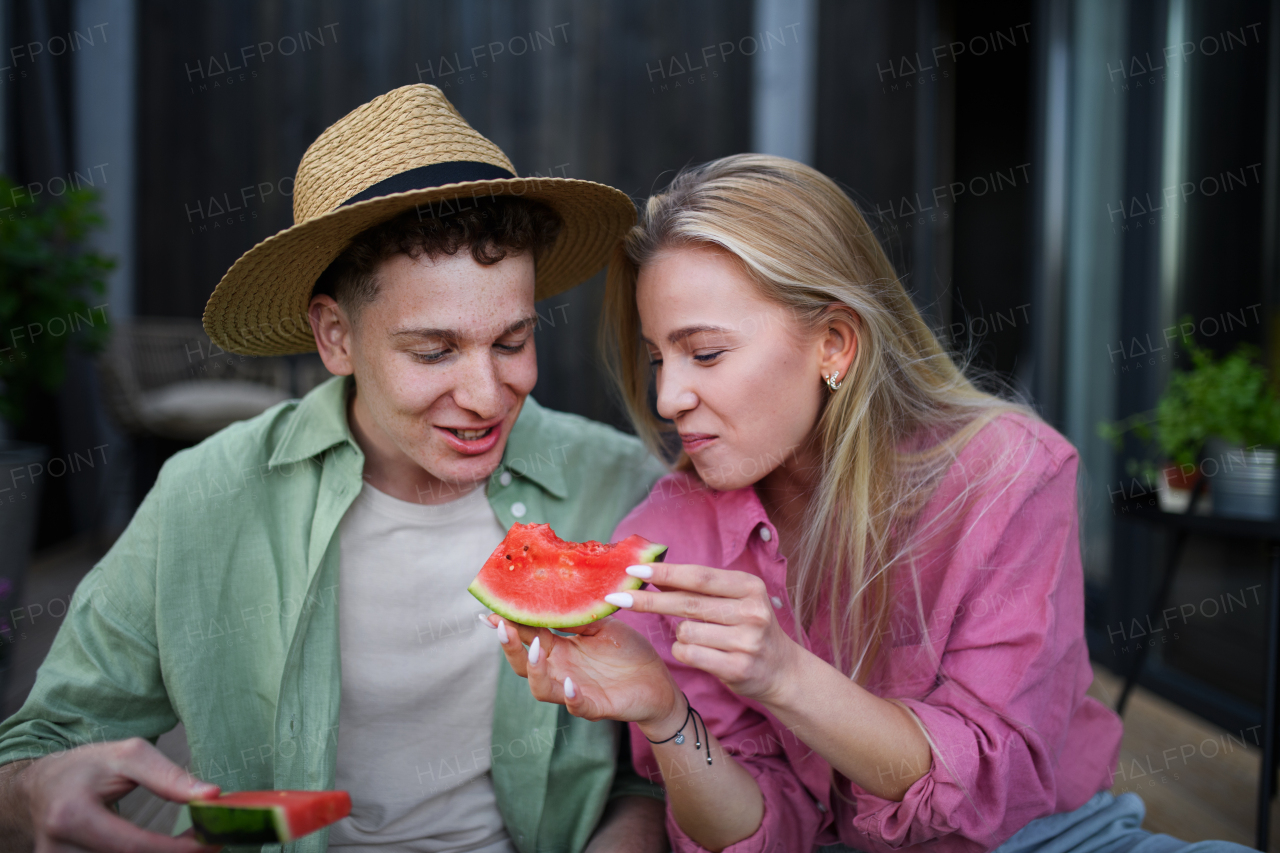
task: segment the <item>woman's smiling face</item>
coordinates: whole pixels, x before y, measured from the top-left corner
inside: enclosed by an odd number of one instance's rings
[[[817,421],[826,389],[822,383],[824,360],[829,345],[821,334],[807,333],[788,309],[764,298],[733,256],[715,247],[696,245],[665,249],[640,268],[636,290],[643,339],[655,370],[658,414],[673,421],[700,478],[713,489],[730,490],[754,484],[805,448]]]

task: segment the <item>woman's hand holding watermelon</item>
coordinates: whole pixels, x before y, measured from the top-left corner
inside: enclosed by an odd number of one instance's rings
[[[488,622],[498,627],[499,639],[514,671],[528,679],[533,696],[542,701],[563,704],[572,714],[592,720],[605,718],[636,723],[650,742],[664,778],[689,774],[692,760],[697,762],[699,784],[667,784],[668,805],[683,831],[703,846],[719,850],[752,834],[762,821],[764,799],[755,780],[703,725],[700,735],[696,730],[700,718],[690,725],[688,704],[666,665],[645,635],[612,616],[571,630],[577,635],[565,638],[545,629],[505,622],[491,614]],[[722,588],[726,576],[743,573],[655,564],[627,569],[633,576],[649,578],[641,570],[652,567],[654,580],[672,587],[693,588],[695,577],[711,581],[705,595],[671,592],[616,593],[608,595],[609,604],[664,613],[694,607],[707,623],[687,621],[677,629],[681,635],[690,630],[684,626],[724,627],[730,621],[748,626],[741,637],[763,639],[767,634],[754,606],[742,607],[714,591]],[[728,583],[748,594],[748,586],[735,576]],[[688,638],[677,643],[710,642],[715,638]],[[672,738],[676,731],[686,732],[686,739]],[[702,767],[703,753],[709,762]]]
[[[570,630],[577,636],[563,638],[546,629],[511,623],[491,614],[489,624],[496,627],[506,658],[516,673],[528,679],[532,693],[540,701],[562,704],[574,715],[592,720],[609,719],[653,725],[686,712],[679,689],[661,658],[642,634],[619,620],[608,617]]]
[[[532,694],[541,701],[562,704],[576,717],[634,722],[648,740],[666,784],[668,806],[682,830],[704,847],[720,850],[752,834],[763,820],[763,796],[757,782],[693,713],[667,666],[645,635],[612,616],[571,630],[576,636],[563,637],[548,630],[507,622],[490,615],[512,670],[528,679]],[[763,583],[750,574],[699,567],[646,563],[626,568],[627,574],[666,587],[668,591],[613,592],[604,597],[611,606],[686,617],[677,629],[677,659],[722,677],[734,689],[769,692],[776,687],[766,670],[789,665],[793,644],[775,621]],[[696,764],[698,785],[669,780],[688,776]]]

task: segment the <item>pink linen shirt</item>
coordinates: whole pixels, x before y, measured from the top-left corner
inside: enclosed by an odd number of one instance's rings
[[[740,697],[711,675],[676,662],[670,652],[679,618],[621,611],[617,616],[647,635],[711,730],[758,782],[764,798],[763,823],[753,835],[729,847],[726,852],[803,851],[838,842],[872,853],[925,846],[936,853],[971,853],[993,849],[1034,818],[1074,810],[1111,783],[1123,727],[1117,715],[1084,693],[1093,680],[1084,637],[1084,595],[1076,503],[1077,452],[1067,440],[1040,420],[1008,412],[987,425],[963,448],[920,513],[922,518],[954,522],[917,557],[922,602],[919,610],[905,571],[895,578],[890,622],[882,635],[882,652],[866,686],[878,696],[899,699],[917,715],[932,739],[932,767],[896,802],[877,797],[846,779],[757,702]],[[658,481],[649,497],[619,524],[614,541],[633,533],[670,546],[666,560],[749,572],[764,579],[782,629],[806,648],[831,663],[825,617],[801,632],[788,595],[786,560],[778,550],[778,535],[752,487],[721,493],[709,489],[691,474],[675,473]],[[633,724],[630,728],[633,761],[641,773],[662,782],[650,744]],[[677,852],[702,850],[678,828],[668,811],[668,833]],[[953,505],[968,480],[989,472],[991,480]],[[880,768],[881,776],[912,773],[906,766]],[[689,761],[690,784],[702,759],[700,754]]]

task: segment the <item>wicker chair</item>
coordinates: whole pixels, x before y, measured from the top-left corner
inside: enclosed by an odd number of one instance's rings
[[[251,417],[292,396],[296,386],[294,365],[284,358],[254,358],[227,352],[211,343],[198,320],[163,318],[138,318],[114,321],[111,340],[98,361],[107,407],[120,426],[134,435],[150,435],[182,441],[199,441],[235,421]]]

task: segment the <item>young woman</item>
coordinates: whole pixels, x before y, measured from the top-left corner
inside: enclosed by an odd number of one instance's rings
[[[648,204],[611,267],[606,305],[610,360],[637,430],[658,453],[680,440],[676,469],[620,524],[615,537],[637,534],[669,546],[666,563],[631,568],[650,588],[607,598],[623,610],[568,637],[493,620],[509,662],[541,700],[563,704],[576,716],[630,721],[633,761],[668,789],[668,831],[676,850],[807,851],[837,843],[871,853],[927,844],[935,851],[1128,850],[1163,853],[1186,845],[1140,830],[1144,806],[1135,794],[1109,794],[1121,733],[1121,720],[1086,694],[1092,676],[1083,634],[1083,584],[1077,526],[1075,449],[1027,407],[980,391],[955,364],[923,322],[862,215],[833,182],[805,165],[770,156],[740,154],[684,172]]]

